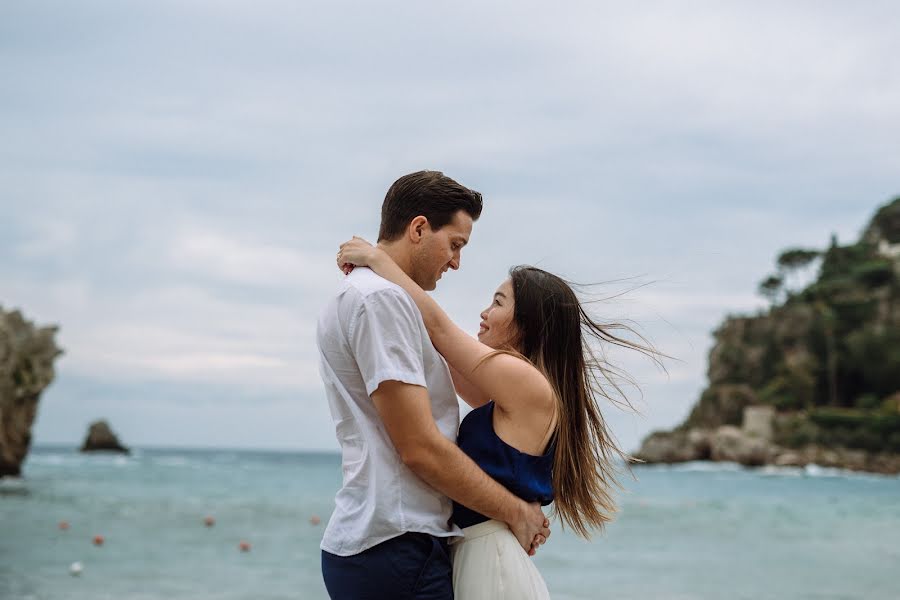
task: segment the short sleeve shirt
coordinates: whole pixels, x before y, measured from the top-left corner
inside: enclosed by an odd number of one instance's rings
[[[324,534],[321,549],[340,556],[357,554],[377,544],[407,532],[420,532],[443,537],[459,535],[459,529],[449,524],[452,508],[450,500],[424,482],[402,462],[390,439],[370,396],[383,381],[393,380],[424,387],[428,390],[432,413],[440,433],[455,443],[459,419],[459,409],[447,364],[432,345],[420,313],[414,302],[404,290],[366,268],[356,268],[344,281],[336,296],[325,306],[319,317],[317,332],[320,371],[342,454],[343,483],[335,499],[335,508]]]

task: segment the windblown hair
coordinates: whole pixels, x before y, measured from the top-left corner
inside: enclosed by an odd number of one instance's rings
[[[553,483],[556,511],[564,524],[572,527],[581,537],[589,538],[591,528],[602,530],[616,510],[611,488],[618,487],[616,458],[629,462],[629,458],[617,445],[608,428],[598,405],[600,398],[633,408],[619,382],[631,379],[598,355],[591,343],[611,344],[643,353],[664,369],[659,352],[629,325],[618,323],[600,323],[590,316],[568,282],[555,275],[531,266],[517,266],[510,269],[514,298],[514,320],[519,333],[512,345],[547,377],[556,396],[557,421],[555,434],[556,444],[553,467]],[[637,343],[616,335],[623,332],[638,339]]]
[[[431,228],[436,231],[448,224],[460,210],[465,211],[475,222],[482,212],[482,197],[480,193],[465,187],[438,171],[420,171],[404,175],[393,183],[386,195],[382,206],[380,230],[378,236],[378,241],[393,241],[400,237],[412,219],[420,215],[426,217]]]

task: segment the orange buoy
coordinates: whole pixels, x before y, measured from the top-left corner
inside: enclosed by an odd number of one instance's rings
[[[321,520],[318,516],[314,515],[310,517],[309,522],[311,525],[316,526],[320,524]]]
[[[67,521],[63,520],[63,521],[59,522],[58,527],[60,530],[65,531],[69,530],[70,526],[70,525]]]
[[[210,516],[206,516],[204,519],[204,523],[206,527],[211,527],[215,525],[215,521],[214,517]]]
[[[93,539],[93,544],[98,547],[103,545],[105,541],[105,540],[104,536],[100,535],[95,535]]]
[[[251,546],[249,542],[245,541],[241,541],[239,544],[239,548],[241,552],[249,552],[251,548]]]

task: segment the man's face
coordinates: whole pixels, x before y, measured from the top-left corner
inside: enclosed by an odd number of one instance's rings
[[[473,223],[471,216],[464,211],[459,210],[449,224],[436,231],[432,230],[428,224],[424,227],[423,236],[412,257],[412,269],[411,278],[424,289],[428,291],[435,289],[437,282],[448,269],[456,269],[460,268],[461,250],[467,244],[472,231]]]

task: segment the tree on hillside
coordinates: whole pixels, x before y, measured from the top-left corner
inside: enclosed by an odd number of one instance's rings
[[[833,406],[838,406],[838,384],[837,380],[838,360],[837,346],[835,336],[836,316],[834,310],[825,302],[821,299],[816,299],[813,304],[821,324],[825,345],[825,355],[826,381],[828,393],[828,405]]]
[[[781,291],[783,280],[780,276],[775,275],[771,275],[761,282],[758,287],[758,292],[767,299],[774,305],[776,302]]]
[[[807,266],[814,260],[820,256],[821,252],[817,250],[797,248],[784,250],[777,258],[777,264],[779,269],[790,272],[800,269]]]
[[[900,243],[900,197],[897,197],[891,202],[879,209],[873,218],[865,235],[868,238],[873,241],[877,237],[885,240],[892,244]]]
[[[777,258],[776,263],[779,274],[783,281],[782,287],[788,295],[792,295],[792,290],[788,288],[787,282],[793,278],[795,285],[802,271],[823,254],[819,251],[814,249],[790,248],[782,252]]]

